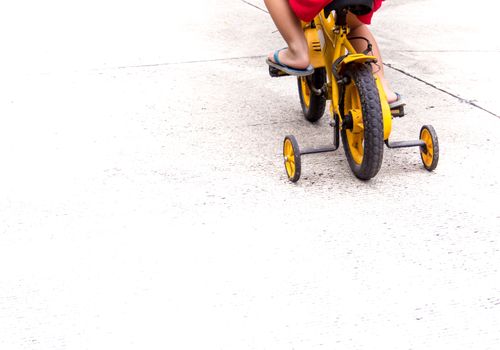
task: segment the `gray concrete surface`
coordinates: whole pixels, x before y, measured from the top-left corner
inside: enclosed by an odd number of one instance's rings
[[[388,65],[386,71],[394,87],[406,96],[409,116],[394,122],[394,139],[416,138],[422,124],[433,124],[439,134],[441,161],[433,174],[423,170],[417,150],[386,150],[380,174],[368,183],[353,178],[342,152],[304,157],[302,179],[296,186],[286,181],[281,158],[281,142],[285,134],[294,133],[302,146],[312,146],[330,141],[326,116],[315,126],[302,119],[294,78],[270,79],[264,63],[265,53],[283,45],[260,1],[199,1],[173,6],[157,1],[68,4],[54,0],[41,4],[20,2],[1,6],[0,114],[0,349],[498,349],[500,345],[500,224],[499,195],[500,105],[495,97],[498,74],[494,62],[500,53],[486,1],[474,2],[474,10],[457,1],[387,1],[373,22]]]

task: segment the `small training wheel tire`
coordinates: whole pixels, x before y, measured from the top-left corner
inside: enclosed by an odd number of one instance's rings
[[[425,146],[420,147],[420,153],[422,162],[426,170],[433,171],[437,166],[439,158],[439,147],[438,138],[436,133],[434,129],[431,125],[423,125],[420,131],[420,140],[424,141]]]
[[[295,182],[299,180],[301,173],[301,155],[299,147],[297,141],[293,135],[289,135],[285,137],[283,144],[283,153],[285,169],[289,180]]]

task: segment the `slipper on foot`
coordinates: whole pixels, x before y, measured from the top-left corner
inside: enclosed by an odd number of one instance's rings
[[[405,102],[403,101],[403,97],[399,93],[395,93],[397,97],[396,101],[391,102],[389,105],[390,109],[397,109],[401,107],[405,106]]]
[[[288,74],[288,75],[301,76],[305,76],[310,75],[314,73],[314,68],[310,65],[304,69],[300,69],[291,67],[281,63],[278,57],[279,52],[285,49],[286,48],[282,48],[284,49],[276,50],[273,57],[275,62],[271,61],[268,57],[265,62],[271,67],[275,68]]]

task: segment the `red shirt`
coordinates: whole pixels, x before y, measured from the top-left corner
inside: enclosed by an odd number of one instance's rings
[[[299,19],[305,22],[311,21],[325,6],[329,4],[333,0],[289,0],[289,3],[292,9]],[[361,21],[366,24],[370,24],[373,13],[380,8],[381,4],[383,0],[374,0],[374,5],[372,11],[366,15],[358,16]]]

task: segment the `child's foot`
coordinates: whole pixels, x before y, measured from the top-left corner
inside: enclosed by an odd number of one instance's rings
[[[299,70],[307,69],[310,63],[307,51],[305,54],[301,53],[302,54],[293,53],[288,47],[283,49],[272,52],[268,55],[268,60],[274,63],[282,65]]]
[[[391,98],[388,98],[388,102],[391,109],[396,109],[401,107],[405,105],[405,101],[404,103],[402,96],[400,94],[392,92],[393,96],[391,94]],[[395,95],[395,99],[394,97]]]
[[[386,95],[388,103],[391,104],[397,101],[398,101],[398,94],[390,90],[386,90]]]
[[[310,75],[314,73],[314,68],[309,64],[309,60],[308,56],[303,57],[298,55],[293,55],[290,49],[284,47],[283,49],[275,51],[272,55],[270,54],[266,61],[270,68],[278,70],[286,73],[285,75],[305,76]],[[274,74],[270,71],[271,76],[275,76]]]

